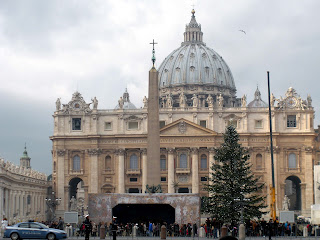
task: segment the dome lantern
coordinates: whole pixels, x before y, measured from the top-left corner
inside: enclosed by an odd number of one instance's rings
[[[192,13],[191,19],[189,24],[187,25],[186,26],[184,34],[184,41],[182,44],[182,45],[192,43],[202,43],[203,35],[203,34],[201,31],[201,25],[197,23],[195,16],[195,10],[193,9],[191,13]]]

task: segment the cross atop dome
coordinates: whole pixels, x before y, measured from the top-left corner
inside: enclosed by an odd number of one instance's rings
[[[189,24],[187,25],[186,26],[184,34],[184,42],[181,44],[184,45],[192,43],[204,43],[202,42],[203,38],[203,34],[201,31],[201,24],[198,24],[195,17],[195,11],[193,8],[191,12],[192,14],[191,19]]]

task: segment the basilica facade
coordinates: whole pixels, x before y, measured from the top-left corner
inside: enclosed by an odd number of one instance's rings
[[[198,193],[202,196],[208,193],[203,190],[203,185],[208,183],[208,179],[214,159],[215,150],[223,141],[223,133],[228,125],[233,124],[240,135],[240,143],[249,150],[253,173],[260,178],[261,183],[266,183],[262,194],[267,195],[266,203],[270,205],[271,165],[268,105],[261,97],[259,88],[253,93],[240,97],[236,97],[236,86],[231,70],[223,58],[204,43],[201,25],[197,23],[194,10],[192,11],[191,22],[186,25],[182,44],[165,58],[158,70],[159,78],[160,172],[160,182],[163,193]],[[88,194],[115,193],[145,193],[147,183],[147,146],[148,98],[141,98],[142,108],[137,108],[130,100],[129,94],[126,89],[114,109],[106,110],[99,109],[97,97],[87,101],[76,91],[69,102],[62,104],[58,98],[53,118],[54,122],[54,131],[52,136],[53,186],[55,192],[62,202],[57,209],[57,215],[70,210],[70,201],[73,196],[77,199],[82,198],[84,207],[88,205]],[[302,98],[294,88],[290,87],[280,96],[271,95],[271,110],[273,130],[274,162],[277,211],[282,210],[282,200],[286,194],[290,200],[290,210],[294,210],[298,214],[309,215],[311,206],[314,202],[313,173],[313,166],[318,163],[316,135],[314,128],[314,113],[311,96]]]

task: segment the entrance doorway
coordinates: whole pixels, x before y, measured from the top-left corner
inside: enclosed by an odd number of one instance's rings
[[[289,176],[285,181],[285,195],[290,199],[290,203],[289,210],[301,210],[301,189],[300,185],[301,181],[298,177],[294,176]]]
[[[112,209],[112,215],[117,217],[118,223],[124,223],[122,224],[131,223],[146,223],[150,222],[157,223],[161,223],[165,222],[168,224],[175,223],[175,209],[168,204],[119,204]]]

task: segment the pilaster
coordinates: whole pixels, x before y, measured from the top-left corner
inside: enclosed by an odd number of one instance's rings
[[[62,149],[59,150],[57,150],[57,175],[56,179],[57,183],[56,185],[56,189],[54,189],[52,190],[56,192],[56,197],[61,198],[61,202],[64,203],[65,201],[64,191],[65,181],[65,158],[66,150]],[[64,210],[64,206],[63,204],[59,204],[61,205],[57,206],[57,210]]]
[[[99,177],[98,160],[98,156],[101,152],[101,149],[96,148],[98,149],[88,149],[87,151],[90,157],[90,180],[89,189],[89,193],[98,193],[99,183]]]

